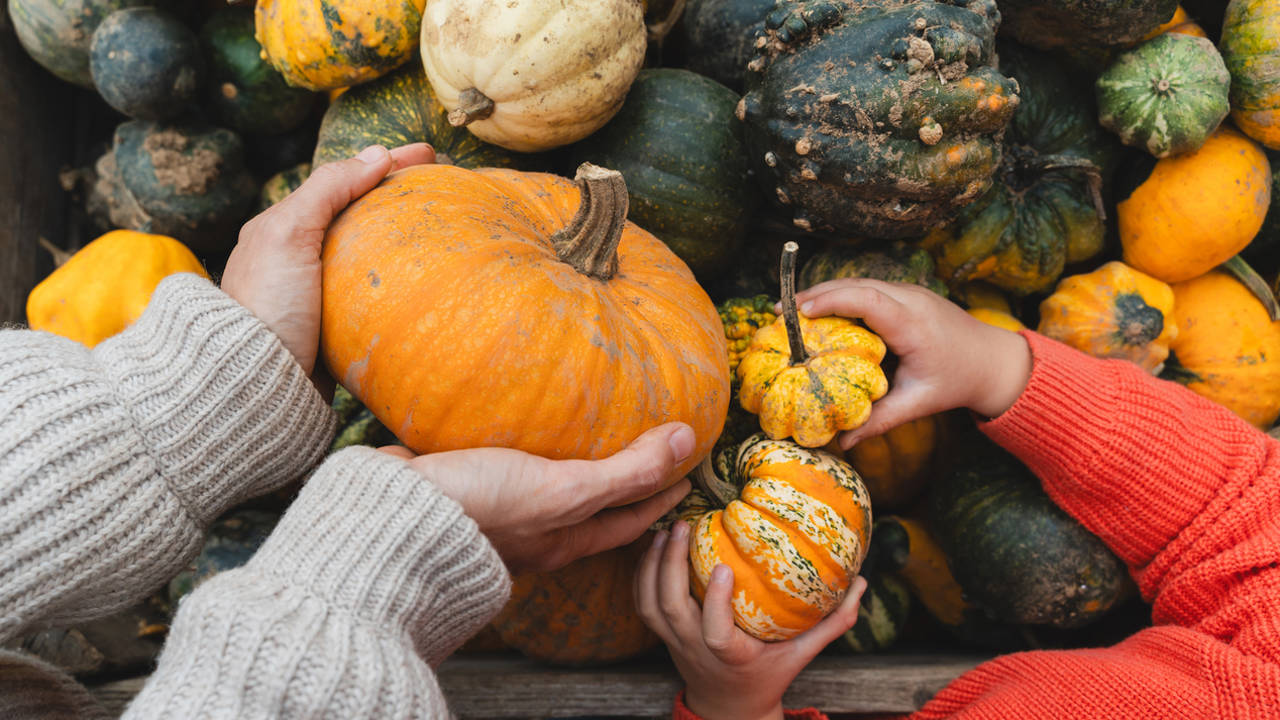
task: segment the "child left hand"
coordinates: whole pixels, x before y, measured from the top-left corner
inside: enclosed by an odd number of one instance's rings
[[[728,566],[718,565],[712,573],[702,608],[690,593],[688,562],[690,527],[681,520],[673,526],[670,535],[660,531],[639,565],[635,586],[636,604],[643,621],[664,640],[682,677],[686,682],[685,705],[705,720],[783,718],[782,696],[795,677],[823,648],[856,623],[860,598],[867,585],[865,579],[857,577],[840,605],[813,628],[787,642],[767,643],[752,637],[735,626],[731,601],[734,574]]]

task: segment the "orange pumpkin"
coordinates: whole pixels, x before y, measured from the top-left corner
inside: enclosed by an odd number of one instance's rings
[[[870,495],[873,505],[877,511],[899,509],[906,506],[920,494],[929,477],[938,443],[939,425],[937,416],[926,416],[898,426],[881,435],[864,439],[844,454],[846,458],[860,476]]]
[[[678,471],[683,475],[710,451],[724,423],[729,399],[729,377],[723,330],[717,311],[685,265],[660,240],[625,220],[627,194],[620,174],[584,164],[578,184],[553,175],[497,169],[474,171],[446,165],[424,165],[397,172],[350,206],[329,229],[323,249],[323,303],[321,351],[331,373],[409,447],[418,453],[486,446],[510,447],[550,458],[600,458],[618,451],[650,427],[678,420],[693,426],[697,439],[695,450]]]
[[[660,639],[650,631],[635,610],[632,587],[639,561],[651,542],[651,537],[647,535],[631,545],[578,560],[556,571],[523,575],[514,580],[510,602],[492,623],[502,642],[530,657],[546,662],[571,665],[621,661],[658,645]]]
[[[736,625],[755,637],[768,641],[784,640],[811,628],[839,604],[859,570],[867,552],[872,523],[870,498],[855,469],[833,454],[756,434],[737,446],[731,447],[704,461],[695,478],[709,497],[723,507],[692,518],[690,551],[691,579],[695,595],[702,600],[714,566],[724,563],[734,570],[733,607]]]
[[[1257,145],[1237,131],[1226,127],[1219,128],[1199,150],[1159,160],[1145,180],[1116,206],[1124,263],[1161,281],[1173,284],[1202,275],[1237,254],[1258,234],[1270,205],[1271,173],[1267,157]]]
[[[1174,314],[1178,328],[1177,338],[1171,343],[1171,351],[1163,377],[1181,382],[1197,393],[1223,405],[1260,429],[1270,428],[1280,414],[1280,323],[1271,320],[1265,307],[1246,286],[1225,272],[1216,271],[1174,286]]]
[[[1198,37],[1207,38],[1207,33],[1189,15],[1182,6],[1178,6],[1172,18],[1159,26],[1143,37],[1141,42],[1145,42],[1162,34],[1169,33],[1189,35]]]
[[[1151,372],[1164,363],[1178,329],[1173,319],[1174,297],[1170,286],[1114,260],[1089,274],[1071,276],[1061,281],[1052,295],[1041,303],[1038,332],[1096,357],[1126,359]]]

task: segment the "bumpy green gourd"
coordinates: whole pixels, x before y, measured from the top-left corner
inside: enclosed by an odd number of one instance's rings
[[[1000,0],[1000,10],[1003,17],[1001,32],[1023,44],[1041,49],[1120,45],[1138,41],[1161,24],[1171,19],[1177,7],[1178,0]]]
[[[737,111],[745,123],[747,147],[769,194],[793,211],[793,223],[800,228],[882,238],[915,237],[946,221],[989,188],[1001,156],[1000,139],[1017,103],[1017,84],[994,69],[994,38],[999,14],[992,0],[950,4],[931,0],[870,0],[853,4],[835,0],[808,0],[781,4],[766,20],[766,33],[758,43],[759,53],[748,66],[747,91]]]
[[[899,242],[880,250],[864,250],[841,246],[832,247],[815,254],[805,265],[799,277],[799,288],[805,289],[826,281],[844,278],[866,278],[882,280],[887,282],[910,283],[925,287],[943,296],[948,297],[948,288],[935,275],[935,262],[926,250]]]
[[[1165,33],[1122,55],[1100,76],[1095,85],[1100,124],[1119,135],[1125,144],[1144,149],[1155,157],[1161,158],[1198,149],[1229,112],[1228,94],[1231,78],[1222,58],[1212,43],[1206,39],[1189,35]]]

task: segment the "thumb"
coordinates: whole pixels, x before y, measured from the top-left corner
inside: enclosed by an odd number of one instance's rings
[[[291,213],[296,213],[305,229],[323,229],[353,201],[376,186],[392,170],[393,160],[391,153],[382,145],[371,145],[352,158],[328,163],[316,168],[302,185],[286,199]]]
[[[672,483],[677,465],[688,459],[696,444],[695,435],[691,427],[683,423],[668,423],[649,430],[641,435],[625,448],[609,457],[592,463],[593,484],[599,488],[597,497],[608,506],[624,504],[651,496]]]

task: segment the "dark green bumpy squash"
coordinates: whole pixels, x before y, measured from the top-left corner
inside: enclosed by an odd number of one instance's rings
[[[720,274],[735,256],[743,238],[751,211],[751,186],[739,125],[733,114],[739,97],[721,84],[685,69],[642,70],[633,83],[621,110],[606,126],[572,148],[573,165],[588,162],[622,172],[629,196],[628,218],[666,243],[704,283]]]
[[[1105,544],[1052,502],[1033,475],[1021,463],[989,443],[977,440],[990,449],[966,461],[946,480],[936,484],[931,495],[931,524],[967,599],[1001,621],[1017,624],[1044,624],[1062,628],[1082,627],[1106,613],[1128,590],[1127,570]]]
[[[154,0],[8,0],[8,14],[20,43],[35,61],[59,78],[85,88],[93,88],[89,59],[89,49],[93,34],[103,20],[117,10],[124,8],[155,5]]]
[[[926,250],[899,242],[879,250],[863,250],[842,246],[835,246],[814,255],[805,265],[798,279],[800,289],[805,289],[826,281],[844,278],[868,278],[892,282],[916,284],[948,297],[948,289],[935,275],[935,262]]]
[[[1178,5],[1178,0],[1001,0],[1000,9],[1004,18],[1001,32],[1023,44],[1040,49],[1048,49],[1078,46],[1109,46],[1137,42],[1163,23],[1171,19]]]
[[[686,57],[685,65],[688,69],[711,78],[737,92],[741,92],[747,63],[754,57],[756,36],[763,31],[765,18],[774,8],[776,0],[689,0],[678,28]]]
[[[181,114],[199,89],[204,71],[204,64],[197,38],[187,26],[167,12],[145,7],[123,9],[107,17],[95,31],[90,48],[90,67],[94,85],[104,100],[116,110],[131,117],[147,120],[164,120]]]
[[[739,106],[739,117],[745,121],[747,146],[770,195],[793,210],[793,223],[800,228],[879,238],[917,237],[945,222],[988,189],[1000,159],[1000,138],[1017,104],[1017,85],[994,69],[994,33],[1000,17],[993,0],[970,0],[949,4],[927,0],[873,0],[851,4],[839,0],[808,0],[782,4],[766,20],[767,31],[746,77],[747,92]]]
[[[1067,262],[1083,261],[1100,251],[1105,237],[1105,213],[1100,192],[1115,150],[1113,139],[1097,125],[1092,90],[1064,66],[1045,55],[1008,43],[1000,44],[1000,70],[1018,80],[1022,99],[1005,140],[1005,152],[995,186],[974,204],[963,209],[954,223],[931,234],[927,242],[937,259],[939,275],[952,286],[979,279],[1022,295],[1049,288],[1058,280]]]
[[[1143,149],[1158,158],[1189,152],[1198,149],[1229,112],[1228,95],[1231,78],[1221,57],[1212,43],[1205,38],[1167,32],[1120,56],[1095,82],[1100,124],[1117,134],[1125,144]]]
[[[312,162],[315,166],[352,157],[367,146],[378,144],[391,148],[413,143],[425,142],[433,145],[438,162],[453,164],[470,169],[481,167],[514,167],[518,164],[515,153],[481,141],[465,128],[455,128],[447,120],[447,112],[437,101],[420,62],[407,63],[397,70],[376,80],[350,89],[331,104],[323,119]]]
[[[304,163],[277,173],[264,182],[259,194],[259,200],[258,211],[261,212],[283,200],[301,185],[310,174],[312,167],[310,163]]]
[[[262,48],[254,36],[255,24],[253,10],[247,7],[227,7],[216,12],[201,29],[200,40],[207,60],[208,74],[206,104],[218,122],[241,133],[281,134],[294,129],[307,118],[318,99],[317,93],[287,85],[282,75],[261,57]]]
[[[856,654],[866,654],[886,650],[895,644],[910,615],[912,605],[910,591],[901,580],[889,573],[864,573],[868,584],[859,605],[857,621],[842,637],[843,645]]]

